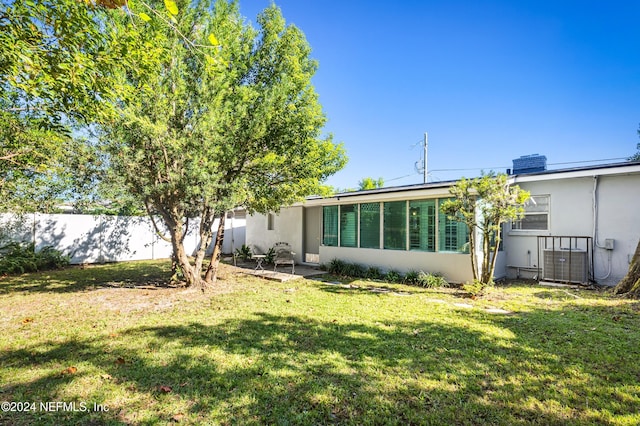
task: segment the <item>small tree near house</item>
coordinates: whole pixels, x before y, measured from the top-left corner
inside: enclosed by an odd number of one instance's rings
[[[498,249],[501,239],[501,225],[507,221],[520,219],[524,213],[523,204],[530,198],[530,193],[516,186],[510,185],[506,174],[496,174],[492,172],[478,178],[472,179],[462,179],[449,190],[455,198],[444,202],[441,207],[442,212],[446,214],[452,219],[465,223],[469,230],[469,240],[471,263],[474,280],[484,285],[492,284]],[[480,243],[483,254],[481,264],[476,256],[476,251]]]

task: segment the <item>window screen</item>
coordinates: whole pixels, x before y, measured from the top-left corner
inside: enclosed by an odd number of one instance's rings
[[[446,214],[439,212],[438,225],[438,250],[444,252],[458,252],[469,253],[469,248],[468,244],[469,240],[468,229],[465,223],[449,219]]]
[[[435,240],[436,234],[435,223],[436,213],[436,204],[435,200],[414,200],[409,202],[409,250],[435,251]]]
[[[364,203],[360,205],[360,248],[380,248],[380,203]]]
[[[323,206],[323,245],[328,246],[338,246],[338,206]]]
[[[354,204],[350,205],[340,205],[340,246],[345,247],[357,247],[357,205]]]
[[[388,202],[384,203],[384,221],[383,228],[384,248],[389,249],[406,250],[406,201],[399,201],[397,202]]]
[[[548,194],[543,196],[533,196],[524,204],[525,213],[524,217],[520,220],[513,222],[512,229],[517,230],[548,230],[549,228],[548,224],[549,210],[549,198]]]

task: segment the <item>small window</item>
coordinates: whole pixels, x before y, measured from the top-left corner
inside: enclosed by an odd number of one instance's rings
[[[435,241],[436,235],[435,229],[436,205],[435,200],[413,200],[409,202],[409,238],[410,250],[435,251]]]
[[[351,205],[340,205],[340,246],[345,247],[357,247],[357,207],[356,203]]]
[[[380,249],[380,203],[364,203],[360,205],[360,248],[371,248]]]
[[[328,246],[338,246],[338,206],[323,206],[323,245]]]
[[[407,205],[406,201],[398,201],[394,202],[384,202],[384,220],[383,224],[384,244],[384,249],[406,250],[406,243],[407,227],[406,225]]]
[[[270,231],[275,229],[275,214],[271,212],[270,211],[267,215],[267,230],[271,230]]]
[[[463,222],[456,221],[449,218],[447,215],[440,211],[438,221],[438,241],[438,251],[442,252],[446,252],[469,253],[469,234],[467,225]]]
[[[524,206],[525,211],[524,216],[522,219],[513,222],[512,227],[513,230],[549,230],[549,195],[539,195],[537,196],[531,196]]]

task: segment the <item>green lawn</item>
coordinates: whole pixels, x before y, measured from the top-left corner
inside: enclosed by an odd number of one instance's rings
[[[156,287],[170,265],[155,260],[0,278],[0,401],[14,402],[8,407],[26,412],[0,411],[0,424],[214,424],[441,424],[445,425],[590,424],[640,425],[640,304],[591,291],[548,288],[529,284],[498,287],[483,299],[472,300],[456,289],[429,290],[412,287],[360,281],[342,285],[305,280],[281,284],[236,274],[225,266],[217,289],[205,294],[198,291]]]

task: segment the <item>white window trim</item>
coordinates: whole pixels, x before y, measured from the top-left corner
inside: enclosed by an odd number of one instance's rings
[[[536,194],[531,196],[532,200],[535,197],[539,198],[546,197],[548,201],[547,204],[547,212],[534,212],[526,213],[525,211],[525,216],[540,215],[547,214],[547,225],[546,229],[523,229],[513,228],[515,222],[511,221],[509,235],[519,235],[542,234],[546,234],[550,233],[551,227],[551,194]]]

